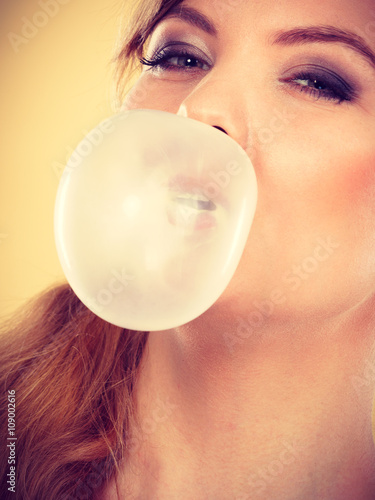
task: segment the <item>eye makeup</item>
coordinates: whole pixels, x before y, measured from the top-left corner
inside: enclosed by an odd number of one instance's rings
[[[201,50],[187,43],[173,42],[165,46],[155,54],[149,58],[144,57],[140,61],[143,65],[164,71],[178,71],[183,70],[188,71],[194,69],[199,69],[207,71],[212,67],[212,63]]]
[[[286,52],[282,64],[278,61],[275,70],[270,78],[275,77],[277,81],[291,90],[305,94],[308,98],[315,102],[319,100],[325,101],[331,104],[354,103],[361,94],[361,88],[359,84],[353,83],[360,78],[360,71],[356,70],[355,62],[348,64],[332,63],[333,58],[331,47],[319,47],[317,55],[315,46],[313,51],[307,50],[302,51],[293,47],[291,55],[289,47],[279,49]],[[179,80],[189,76],[203,77],[215,66],[216,62],[211,56],[212,50],[208,50],[204,37],[191,32],[192,28],[177,20],[182,27],[163,27],[159,33],[154,33],[153,37],[152,50],[147,51],[151,54],[140,59],[141,64],[145,67],[145,71],[149,71],[159,76],[177,75]],[[353,71],[358,77],[348,76],[351,72],[351,66],[354,66]],[[245,65],[250,62],[242,59],[241,64]],[[275,57],[274,52],[270,59]]]
[[[306,93],[316,100],[322,98],[340,104],[345,101],[350,102],[354,100],[357,95],[356,90],[337,73],[325,67],[313,64],[307,64],[293,69],[293,74],[286,78],[280,78],[279,81],[287,83],[295,87],[296,89]]]

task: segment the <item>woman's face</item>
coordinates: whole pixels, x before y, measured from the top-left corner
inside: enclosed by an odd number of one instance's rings
[[[220,301],[231,301],[237,307],[265,302],[281,314],[287,315],[296,310],[307,315],[325,317],[353,307],[372,295],[375,287],[375,59],[362,44],[375,52],[375,2],[371,0],[280,0],[186,0],[158,24],[150,39],[143,73],[126,98],[125,109],[148,108],[183,114],[222,129],[245,149],[253,163],[258,181],[259,198],[253,226],[239,268]]]

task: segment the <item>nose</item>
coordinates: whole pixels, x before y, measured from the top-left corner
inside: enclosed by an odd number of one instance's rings
[[[236,91],[231,80],[208,76],[200,81],[184,100],[179,107],[178,114],[203,122],[224,132],[237,142],[242,148],[246,150],[249,140],[249,122],[241,97],[240,93]]]

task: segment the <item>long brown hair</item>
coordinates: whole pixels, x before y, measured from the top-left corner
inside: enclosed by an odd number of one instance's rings
[[[120,462],[126,457],[129,446],[127,436],[134,414],[132,395],[139,365],[149,333],[129,331],[110,324],[97,317],[81,303],[68,284],[62,284],[47,290],[32,300],[1,325],[0,332],[0,383],[1,389],[0,412],[1,423],[0,434],[2,447],[0,455],[1,499],[33,500],[88,499],[97,497],[109,481],[120,469]],[[140,0],[133,8],[121,45],[115,58],[119,94],[122,99],[126,79],[136,66],[136,62],[153,27],[164,14],[182,0]],[[15,494],[10,490],[12,478],[10,469],[15,451]],[[11,429],[17,439],[9,439]],[[12,418],[15,409],[15,430]]]

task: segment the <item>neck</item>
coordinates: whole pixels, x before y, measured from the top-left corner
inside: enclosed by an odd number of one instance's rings
[[[316,474],[317,484],[321,484],[319,473],[327,478],[327,488],[332,487],[332,477],[328,477],[324,457],[341,461],[341,470],[347,466],[349,476],[353,478],[353,467],[365,453],[371,462],[374,458],[371,430],[371,407],[375,377],[369,379],[369,367],[375,366],[370,309],[364,304],[339,316],[314,321],[273,318],[260,324],[256,332],[241,330],[242,336],[232,334],[236,324],[229,315],[220,315],[214,308],[194,322],[174,330],[151,333],[143,361],[137,392],[137,399],[140,422],[154,414],[152,431],[140,439],[147,451],[138,453],[144,468],[150,467],[159,479],[155,487],[167,484],[178,494],[185,478],[176,476],[176,460],[180,465],[178,469],[196,479],[198,497],[204,490],[216,495],[225,490],[248,494],[256,499],[256,487],[285,492],[300,474]],[[284,472],[271,482],[262,477],[270,464],[283,465]],[[303,485],[303,495],[319,498],[311,483]],[[342,436],[351,436],[351,446]],[[309,470],[315,462],[315,471]]]

